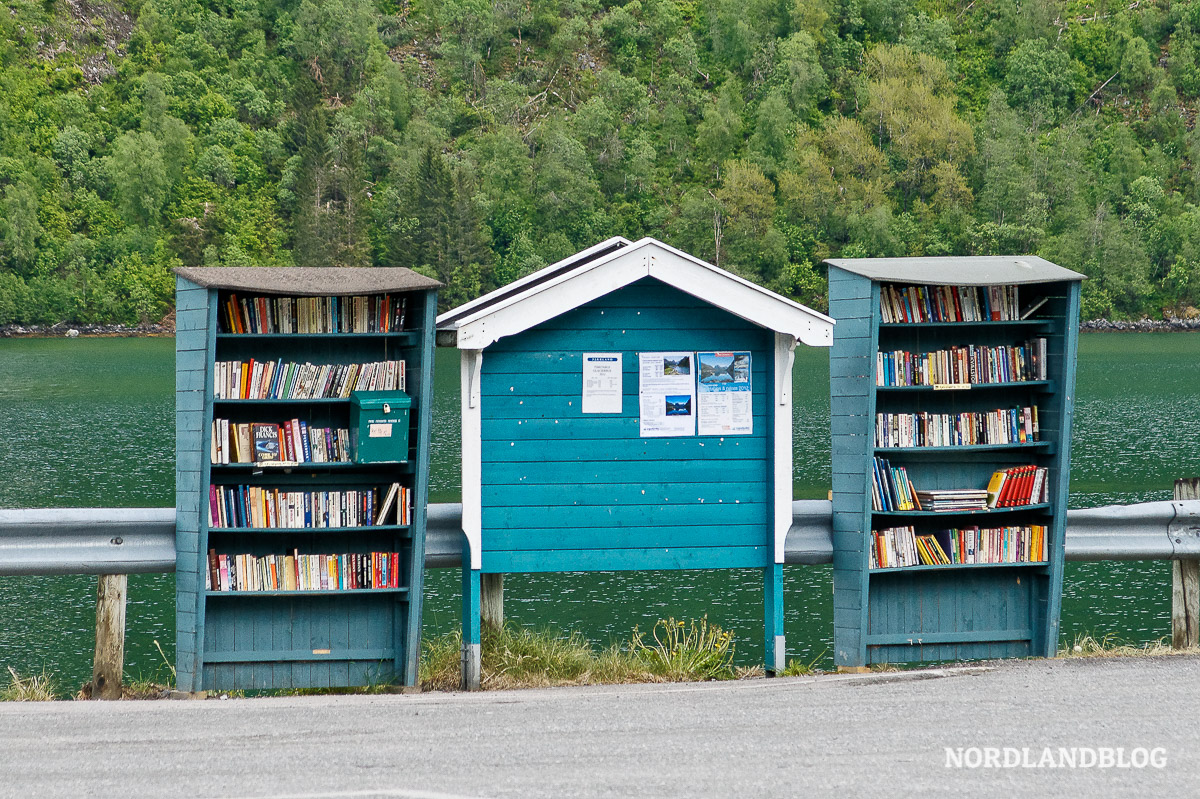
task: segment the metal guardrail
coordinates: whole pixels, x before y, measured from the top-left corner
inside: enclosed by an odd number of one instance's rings
[[[169,573],[175,569],[175,511],[171,508],[92,508],[88,509],[32,509],[0,510],[0,575]],[[1066,559],[1071,561],[1200,559],[1200,500],[1154,502],[1067,511]],[[785,542],[785,562],[791,564],[823,565],[832,562],[831,503],[826,500],[801,500],[793,503],[793,522]],[[437,504],[429,506],[426,543],[426,568],[458,567],[462,561],[461,504]]]
[[[115,574],[171,572],[175,570],[175,508],[54,508],[50,509],[0,509],[0,575]]]

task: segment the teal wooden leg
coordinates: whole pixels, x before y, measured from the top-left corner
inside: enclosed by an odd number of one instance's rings
[[[782,564],[777,563],[764,568],[764,621],[765,643],[765,668],[768,674],[772,676],[786,669],[786,650],[783,623],[783,589]]]
[[[481,575],[480,571],[464,567],[462,571],[462,689],[470,691],[480,689],[481,665],[480,596]]]

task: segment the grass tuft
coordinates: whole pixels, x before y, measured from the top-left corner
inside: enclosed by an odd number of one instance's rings
[[[732,665],[733,647],[732,636],[704,619],[689,624],[671,619],[656,622],[649,643],[637,628],[626,646],[617,644],[598,650],[576,633],[564,636],[553,631],[531,629],[506,624],[499,629],[483,628],[481,645],[481,687],[487,690],[593,684],[613,684],[694,680],[727,679],[736,676]],[[461,677],[461,631],[424,640],[418,681],[424,690],[458,690]],[[751,670],[747,674],[761,674],[761,670]]]
[[[631,653],[643,661],[653,673],[669,681],[731,679],[734,675],[732,664],[734,649],[732,635],[715,625],[709,625],[706,616],[697,621],[693,619],[690,624],[670,618],[657,621],[651,631],[652,644],[646,642],[642,633],[635,627],[630,644]]]
[[[21,677],[13,667],[9,666],[8,671],[11,676],[11,680],[8,686],[0,689],[0,701],[52,701],[58,698],[53,680],[44,670],[41,674]]]
[[[1113,633],[1106,634],[1098,638],[1092,634],[1076,634],[1073,644],[1059,651],[1057,656],[1065,658],[1116,657],[1135,657],[1164,656],[1182,654],[1197,654],[1197,648],[1175,650],[1166,638],[1138,645],[1122,642]]]
[[[785,669],[781,672],[779,676],[806,676],[818,673],[815,665],[823,659],[829,649],[825,649],[808,663],[804,663],[793,660],[789,660]]]

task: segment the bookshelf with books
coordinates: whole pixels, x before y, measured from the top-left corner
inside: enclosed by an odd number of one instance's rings
[[[835,625],[835,663],[844,668],[880,663],[1052,655],[1057,649],[1080,281],[1083,276],[1032,256],[950,258],[832,259],[829,263],[830,313],[837,321],[831,360]]]
[[[177,679],[181,691],[355,686],[383,682],[415,684],[419,643],[432,391],[433,326],[438,283],[403,268],[185,268],[177,271]],[[391,418],[366,418],[362,406],[400,409]]]

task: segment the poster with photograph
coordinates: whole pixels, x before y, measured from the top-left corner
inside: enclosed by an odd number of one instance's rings
[[[753,433],[751,366],[751,352],[701,352],[697,354],[698,385],[697,389],[698,431],[700,435],[748,435]]]
[[[688,352],[639,353],[639,387],[640,437],[690,436],[695,434],[695,390],[694,353]]]
[[[582,413],[621,413],[623,389],[622,384],[622,353],[582,353]]]

